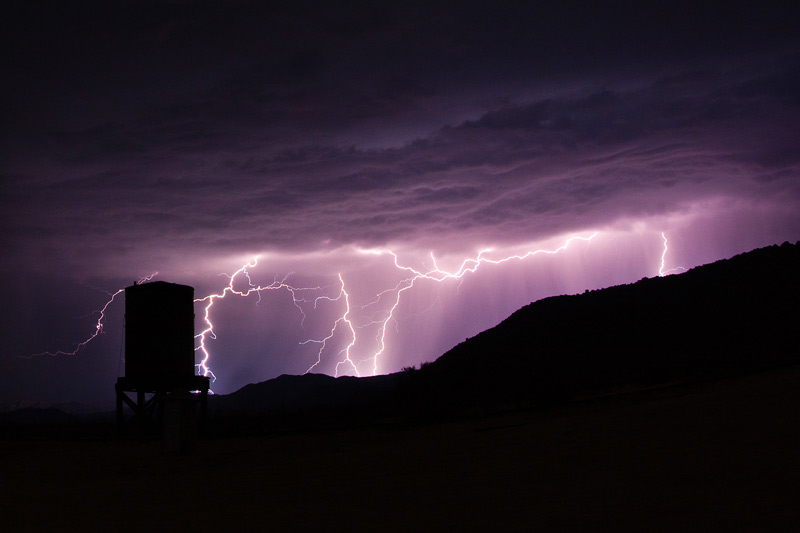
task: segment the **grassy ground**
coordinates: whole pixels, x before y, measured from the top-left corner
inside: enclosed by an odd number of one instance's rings
[[[262,530],[565,530],[800,530],[800,367],[714,383],[605,398],[538,413],[522,413],[418,427],[386,426],[355,430],[204,440],[191,456],[167,456],[156,440],[0,440],[0,527],[4,531],[80,530],[85,531],[185,531],[238,530],[250,527]]]

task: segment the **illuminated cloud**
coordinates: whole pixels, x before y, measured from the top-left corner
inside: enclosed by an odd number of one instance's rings
[[[12,345],[14,354],[60,349],[62,337],[23,341],[70,328],[59,322],[95,307],[55,302],[77,299],[85,282],[113,290],[158,269],[164,279],[195,285],[199,296],[221,290],[219,272],[233,272],[258,253],[267,279],[290,272],[300,281],[335,283],[338,271],[347,279],[375,279],[371,293],[393,285],[391,269],[357,254],[359,248],[392,248],[419,267],[432,250],[444,261],[456,261],[489,246],[512,252],[580,233],[605,232],[582,261],[553,263],[558,275],[528,267],[542,276],[493,272],[476,291],[496,309],[471,311],[480,321],[456,314],[417,324],[433,342],[397,341],[409,354],[395,354],[389,369],[424,360],[508,314],[517,303],[558,292],[619,283],[658,273],[663,230],[687,267],[767,244],[800,238],[797,124],[800,117],[800,61],[795,25],[779,6],[752,13],[677,4],[656,10],[634,3],[611,10],[597,6],[377,6],[357,8],[311,4],[274,10],[237,2],[215,7],[172,1],[156,15],[135,5],[105,6],[79,3],[50,9],[16,6],[3,21],[3,35],[13,56],[3,60],[3,124],[0,170],[6,293],[42,302],[5,310],[9,331],[24,331]],[[249,345],[230,345],[231,358],[229,384],[307,368],[296,342],[318,332],[299,330],[284,338],[252,333]],[[41,305],[65,310],[43,322]],[[371,292],[348,285],[356,301]],[[511,290],[493,283],[516,276]],[[320,327],[335,315],[320,313]]]

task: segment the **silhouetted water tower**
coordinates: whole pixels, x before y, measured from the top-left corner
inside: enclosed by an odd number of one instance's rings
[[[199,395],[201,416],[205,415],[209,378],[196,375],[194,340],[194,289],[189,286],[157,281],[129,286],[125,290],[125,377],[119,377],[116,384],[117,421],[124,421],[123,408],[126,403],[133,411],[135,418],[142,422],[160,408],[168,395],[195,392]],[[126,393],[136,393],[135,401]]]

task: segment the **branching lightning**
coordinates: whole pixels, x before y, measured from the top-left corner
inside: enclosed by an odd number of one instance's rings
[[[665,232],[661,232],[661,236],[663,240],[663,249],[661,257],[661,261],[659,271],[659,276],[662,277],[672,274],[687,270],[685,267],[679,266],[673,268],[667,269],[665,267],[665,260],[668,250],[668,241],[664,233]]]
[[[595,232],[590,235],[569,238],[561,246],[551,249],[542,248],[503,257],[492,257],[492,249],[481,250],[475,256],[464,259],[452,272],[441,268],[434,254],[430,253],[430,266],[424,265],[420,270],[402,263],[398,253],[389,249],[376,249],[360,250],[362,254],[391,257],[391,264],[401,277],[394,285],[379,292],[368,302],[358,305],[353,303],[342,273],[338,274],[338,284],[324,286],[296,287],[289,283],[290,273],[281,278],[275,276],[271,283],[262,285],[254,282],[250,272],[258,265],[258,257],[246,263],[232,274],[222,274],[228,282],[221,291],[193,300],[203,305],[202,322],[205,326],[196,336],[195,350],[200,356],[196,365],[198,374],[217,380],[210,367],[211,354],[209,341],[216,339],[212,318],[215,304],[229,295],[243,297],[258,295],[257,306],[262,302],[262,292],[284,290],[290,295],[302,327],[310,309],[316,310],[320,301],[339,302],[343,309],[322,338],[303,340],[300,345],[318,345],[315,361],[307,368],[306,373],[314,372],[326,359],[333,359],[335,377],[348,372],[360,377],[366,364],[370,375],[376,375],[381,371],[380,360],[387,350],[389,323],[397,323],[396,314],[405,293],[423,281],[440,284],[453,280],[459,288],[467,275],[476,273],[484,264],[498,265],[511,261],[522,261],[541,254],[551,255],[561,253],[576,241],[589,242],[600,233]],[[103,307],[95,312],[98,316],[93,333],[70,351],[43,352],[31,355],[27,358],[43,355],[75,355],[102,332],[108,308],[124,288],[112,293]],[[668,239],[662,231],[663,248],[658,275],[663,276],[686,270],[682,267],[667,268]],[[150,281],[157,273],[140,279],[139,283]],[[370,336],[366,330],[375,331]]]
[[[40,356],[75,356],[88,344],[98,336],[103,333],[104,323],[106,317],[106,313],[109,307],[118,295],[126,290],[122,288],[112,293],[106,291],[109,296],[109,298],[101,308],[93,313],[98,315],[94,330],[92,334],[82,341],[78,343],[72,351],[65,351],[61,350],[53,352],[48,351],[20,357],[29,359]],[[155,272],[138,280],[139,284],[149,281],[159,273]]]
[[[336,320],[328,335],[320,340],[309,339],[300,343],[301,345],[305,344],[314,343],[321,344],[317,354],[317,361],[309,367],[306,373],[310,373],[314,368],[322,362],[323,353],[339,327],[343,324],[349,333],[350,340],[345,348],[341,350],[338,355],[344,354],[344,359],[338,362],[335,368],[337,376],[340,365],[349,365],[358,375],[358,368],[351,358],[351,350],[356,343],[357,337],[355,328],[350,318],[350,297],[346,290],[342,276],[339,273],[338,277],[341,284],[341,289],[339,295],[334,300],[344,299],[345,305],[345,310],[343,315]]]
[[[487,263],[496,265],[515,260],[523,260],[539,254],[555,254],[564,250],[573,242],[577,240],[589,242],[599,233],[596,232],[587,237],[572,237],[561,246],[554,249],[535,249],[519,255],[512,255],[497,259],[492,259],[487,256],[492,250],[488,249],[480,251],[475,257],[464,259],[455,271],[442,270],[438,265],[435,256],[431,253],[432,267],[426,270],[418,270],[412,267],[401,265],[398,254],[391,250],[371,249],[362,252],[377,255],[390,255],[393,259],[394,267],[408,275],[392,288],[380,292],[373,301],[357,308],[363,311],[377,305],[384,299],[388,299],[387,308],[379,314],[380,318],[370,320],[359,326],[354,325],[351,315],[351,303],[345,288],[345,284],[340,274],[341,294],[345,303],[345,311],[335,323],[326,337],[319,340],[308,340],[303,343],[317,343],[321,345],[317,355],[317,360],[307,369],[307,373],[313,371],[322,361],[323,353],[340,327],[348,330],[349,343],[337,354],[340,358],[335,367],[335,375],[339,376],[339,370],[343,366],[352,370],[356,376],[362,376],[359,367],[364,363],[370,364],[372,376],[379,373],[379,358],[385,352],[387,345],[387,325],[394,320],[395,311],[399,307],[403,293],[413,288],[418,281],[425,280],[441,283],[450,280],[456,280],[460,283],[467,274],[476,272],[482,264]],[[377,327],[377,350],[355,362],[352,352],[357,341],[357,331],[368,326]]]
[[[287,283],[290,274],[281,279],[275,278],[271,284],[265,285],[257,285],[253,283],[249,271],[257,265],[257,256],[231,275],[221,274],[229,279],[228,285],[220,292],[193,300],[197,303],[205,303],[203,318],[205,328],[195,336],[197,343],[195,351],[200,353],[201,360],[197,363],[198,373],[216,380],[216,376],[209,367],[210,354],[207,344],[208,338],[216,339],[211,314],[215,301],[224,299],[228,294],[244,297],[254,294],[258,295],[257,305],[261,302],[261,293],[265,291],[279,290],[283,289],[290,293],[293,304],[297,309],[301,317],[301,325],[305,320],[307,315],[300,304],[313,302],[315,308],[319,300],[335,300],[340,297],[332,298],[324,294],[326,287],[295,287]],[[247,280],[247,286],[241,289],[236,288],[237,279],[241,277]],[[311,299],[298,297],[299,295],[312,291],[319,294]],[[344,287],[342,283],[342,292],[344,292]]]

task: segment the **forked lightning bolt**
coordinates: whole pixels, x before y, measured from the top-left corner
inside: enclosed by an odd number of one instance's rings
[[[351,350],[356,342],[356,330],[350,318],[351,309],[350,306],[350,297],[346,290],[341,274],[337,275],[341,285],[339,295],[334,300],[344,299],[345,305],[345,310],[343,315],[336,320],[328,335],[320,340],[307,340],[300,343],[302,345],[312,343],[321,344],[317,354],[317,361],[309,367],[306,373],[310,373],[314,368],[322,362],[323,353],[334,336],[340,325],[344,324],[349,333],[350,339],[346,347],[339,351],[340,357],[343,353],[345,358],[337,363],[335,369],[335,375],[338,375],[338,370],[341,365],[349,365],[357,371],[357,365],[351,360]]]
[[[98,318],[95,324],[94,332],[84,340],[78,343],[73,351],[65,351],[61,350],[53,352],[42,352],[22,357],[30,359],[39,356],[57,356],[61,355],[74,356],[99,335],[103,333],[104,321],[106,317],[106,311],[111,304],[120,293],[124,292],[124,287],[112,293],[109,292],[109,298],[100,310],[93,312],[98,314]],[[138,280],[139,284],[149,281],[159,273],[155,272]]]
[[[398,255],[394,251],[377,249],[363,250],[364,253],[379,255],[391,255],[395,268],[409,275],[393,287],[378,294],[374,300],[357,309],[364,310],[376,305],[386,296],[389,300],[387,309],[382,312],[382,317],[376,320],[371,320],[360,326],[355,326],[351,318],[351,305],[341,274],[339,278],[342,287],[341,292],[345,302],[345,313],[335,322],[329,334],[324,339],[304,341],[304,344],[312,342],[321,344],[315,363],[310,366],[306,372],[310,372],[321,363],[324,351],[340,326],[349,330],[349,341],[346,347],[338,353],[339,359],[335,367],[335,376],[339,375],[340,367],[344,366],[352,370],[356,376],[361,376],[359,369],[361,363],[371,363],[371,375],[379,374],[379,359],[386,349],[387,324],[394,319],[394,314],[400,303],[402,294],[413,287],[419,280],[429,280],[440,283],[449,280],[462,280],[467,274],[476,272],[482,264],[487,263],[496,265],[515,260],[523,260],[539,254],[555,254],[564,250],[573,242],[577,240],[589,242],[599,233],[595,232],[587,237],[572,237],[561,246],[554,249],[536,249],[517,255],[512,255],[497,259],[492,259],[486,256],[493,250],[482,250],[475,257],[464,259],[455,271],[447,271],[439,268],[435,256],[431,254],[432,268],[425,270],[418,270],[412,267],[401,265]],[[367,326],[377,326],[377,333],[376,337],[378,349],[357,361],[354,361],[352,351],[357,341],[356,330]]]
[[[659,270],[659,276],[662,277],[679,272],[687,270],[685,267],[679,266],[673,268],[667,269],[665,267],[665,260],[668,250],[668,241],[664,233],[665,232],[661,232],[661,236],[663,240],[663,249],[661,257],[661,262]]]
[[[319,300],[339,299],[329,297],[323,293],[328,287],[295,287],[287,283],[288,275],[281,279],[274,279],[272,283],[267,285],[257,285],[253,283],[248,269],[254,268],[257,264],[257,257],[251,262],[247,263],[231,275],[223,274],[229,281],[228,285],[219,293],[209,295],[193,300],[197,303],[205,303],[203,318],[205,328],[195,336],[197,343],[195,351],[200,353],[201,361],[196,365],[200,374],[216,380],[216,376],[210,369],[209,365],[210,355],[207,344],[207,338],[216,339],[211,318],[212,309],[216,301],[224,299],[228,294],[244,297],[257,294],[259,298],[257,304],[261,302],[261,293],[265,291],[279,290],[283,289],[289,292],[292,298],[293,304],[298,310],[301,317],[301,323],[307,318],[301,304],[313,302],[315,308]],[[248,284],[242,288],[235,288],[238,278],[245,278]],[[311,299],[301,298],[297,296],[307,292],[318,293]]]
[[[245,297],[257,294],[259,302],[264,291],[286,290],[289,294],[303,324],[308,306],[316,310],[319,301],[342,302],[343,310],[323,338],[303,340],[300,345],[317,344],[316,360],[307,368],[306,373],[314,371],[323,361],[330,351],[334,351],[334,375],[349,372],[361,377],[361,368],[365,363],[369,365],[369,373],[373,375],[380,373],[379,360],[386,350],[388,325],[395,320],[395,312],[401,304],[402,296],[422,281],[441,283],[452,280],[460,284],[468,274],[476,273],[483,264],[497,265],[511,261],[521,261],[536,255],[561,253],[576,241],[590,242],[600,232],[595,232],[588,236],[572,237],[555,249],[535,249],[524,253],[497,258],[491,258],[492,249],[481,250],[476,256],[464,259],[455,270],[450,271],[440,268],[434,255],[430,254],[431,266],[419,269],[402,264],[398,254],[390,249],[360,250],[366,254],[391,257],[392,266],[404,276],[392,286],[377,293],[372,300],[361,305],[353,305],[342,274],[338,274],[338,285],[307,287],[296,287],[288,283],[289,274],[266,285],[254,283],[250,271],[258,265],[258,258],[246,263],[231,275],[223,274],[229,282],[220,292],[195,299],[196,303],[204,304],[202,319],[205,326],[196,336],[196,350],[201,357],[196,366],[199,374],[217,379],[210,367],[211,356],[208,341],[216,338],[212,317],[215,303],[229,295]],[[71,351],[44,352],[28,356],[49,355],[75,355],[102,332],[107,309],[124,288],[109,294],[110,298],[100,310],[94,332]],[[666,268],[668,240],[662,231],[663,248],[658,276],[664,276],[687,269],[682,267]],[[365,342],[358,342],[365,329],[376,331],[371,338],[374,346],[372,350],[359,348]],[[157,273],[141,279],[139,284],[151,280]],[[366,317],[359,322],[354,315],[354,311]],[[358,349],[365,353],[356,355]]]

